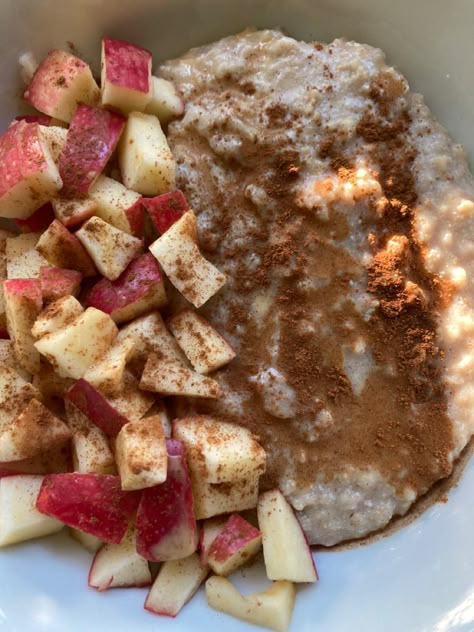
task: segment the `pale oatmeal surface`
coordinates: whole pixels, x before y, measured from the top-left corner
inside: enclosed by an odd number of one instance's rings
[[[225,393],[219,402],[192,402],[193,409],[247,425],[260,437],[268,453],[269,466],[263,487],[280,486],[295,508],[311,542],[329,545],[368,534],[386,525],[393,516],[405,513],[414,500],[451,472],[452,464],[474,432],[474,296],[470,279],[474,271],[474,184],[463,151],[433,118],[419,95],[411,93],[401,74],[386,65],[381,50],[339,39],[328,45],[298,42],[275,31],[248,31],[199,49],[160,67],[160,74],[174,82],[186,101],[185,117],[169,126],[169,142],[178,163],[178,180],[198,218],[201,246],[206,256],[230,277],[226,287],[207,304],[203,312],[239,352],[233,363],[216,375]]]

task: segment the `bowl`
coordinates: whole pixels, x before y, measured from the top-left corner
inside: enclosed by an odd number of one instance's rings
[[[3,0],[0,6],[0,44],[2,59],[0,70],[0,121],[4,129],[21,107],[18,56],[29,49],[40,59],[52,47],[72,47],[97,69],[102,34],[131,40],[152,50],[155,61],[179,55],[193,45],[203,44],[251,25],[262,27],[278,26],[296,38],[327,41],[342,36],[378,46],[386,52],[388,62],[403,71],[413,89],[424,94],[428,105],[457,141],[464,144],[474,165],[474,135],[471,117],[474,110],[474,93],[472,75],[474,6],[470,0],[447,3],[442,0],[304,0],[240,0],[237,4],[213,0],[72,0],[62,3],[52,0]],[[321,580],[316,586],[300,587],[291,628],[292,632],[380,632],[466,632],[474,630],[474,549],[472,545],[474,462],[469,463],[459,484],[450,491],[447,503],[437,503],[409,525],[395,533],[363,547],[347,550],[316,552],[316,560]],[[88,589],[86,579],[91,557],[64,534],[2,550],[0,554],[0,624],[5,631],[38,632],[96,632],[104,630],[145,632],[157,629],[173,632],[218,630],[224,628],[229,632],[242,632],[255,628],[207,609],[202,591],[175,620],[158,618],[143,611],[144,590],[116,590],[101,594]],[[258,568],[243,571],[236,581],[239,588],[249,591],[263,584]]]

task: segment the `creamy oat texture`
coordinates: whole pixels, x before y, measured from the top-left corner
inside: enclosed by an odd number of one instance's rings
[[[244,423],[259,435],[268,453],[268,470],[263,487],[280,486],[295,508],[311,543],[328,545],[363,536],[386,525],[393,516],[402,514],[440,478],[446,477],[474,431],[474,296],[471,280],[474,270],[474,185],[462,148],[451,141],[417,94],[412,94],[401,74],[386,65],[381,50],[340,39],[328,45],[298,42],[275,31],[249,31],[199,49],[160,67],[160,74],[174,82],[186,101],[185,117],[169,126],[169,142],[178,163],[177,178],[197,216],[203,254],[229,276],[228,285],[201,310],[237,349],[238,357],[216,376],[225,394],[217,403],[193,401],[192,409]]]

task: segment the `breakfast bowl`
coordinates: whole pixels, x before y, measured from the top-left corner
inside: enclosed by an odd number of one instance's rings
[[[348,40],[383,49],[387,64],[403,74],[413,92],[423,94],[425,102],[456,144],[462,144],[472,165],[474,158],[474,136],[469,122],[474,100],[469,62],[472,51],[470,28],[474,14],[471,2],[460,0],[452,6],[427,0],[395,3],[359,0],[272,2],[242,2],[235,5],[214,1],[120,1],[78,0],[60,6],[56,1],[5,1],[0,8],[3,62],[0,73],[3,97],[0,101],[2,133],[16,115],[32,113],[21,96],[24,90],[19,61],[28,72],[26,52],[41,61],[52,49],[63,49],[85,60],[96,77],[100,76],[101,37],[124,40],[145,48],[153,53],[153,67],[178,86],[185,102],[196,98],[188,77],[199,83],[199,97],[212,103],[216,113],[225,97],[221,84],[214,86],[205,62],[164,63],[185,54],[190,48],[206,45],[250,28],[276,29],[299,41],[328,43],[337,40],[327,55],[344,60]],[[474,627],[474,550],[471,540],[473,510],[474,468],[466,446],[449,480],[437,485],[404,516],[412,497],[395,513],[404,514],[387,525],[384,517],[370,527],[329,529],[330,501],[307,521],[306,506],[286,480],[276,482],[291,499],[312,544],[319,581],[300,584],[289,630],[440,631],[468,631]],[[124,629],[151,630],[157,626],[170,631],[221,629],[238,632],[257,628],[208,607],[202,588],[175,618],[160,617],[142,609],[147,589],[137,587],[96,592],[86,584],[91,554],[63,533],[0,549],[0,621],[6,630],[34,631]],[[248,41],[261,48],[269,42],[282,56],[297,50],[282,36],[269,31],[260,36],[249,30],[233,53],[219,48],[236,73]],[[231,579],[243,595],[268,587],[262,560],[239,570]],[[188,148],[185,134],[179,122],[169,126],[170,146],[185,166],[196,147]],[[247,121],[239,133],[250,134],[259,101],[258,81],[253,86],[246,85]],[[246,196],[253,201],[264,193],[283,199],[280,183],[272,190],[247,186]],[[335,160],[341,183],[351,168],[339,157],[319,152],[319,158]],[[301,167],[293,154],[278,164],[294,178]],[[201,237],[212,260],[213,234],[201,217]],[[396,71],[390,74],[390,89],[403,99],[405,85]],[[219,409],[177,407],[174,413],[180,417]],[[356,177],[370,181],[370,168],[357,163]],[[216,152],[231,147],[231,140],[212,138]],[[173,282],[160,248],[150,248]],[[287,114],[279,107],[266,114],[278,123]],[[383,64],[382,56],[368,49],[369,65]],[[449,159],[442,161],[435,159],[445,178],[449,182]],[[186,172],[193,183],[200,168],[198,159]],[[308,47],[307,73],[318,73]],[[233,79],[216,64],[225,86]],[[342,522],[352,521],[351,498]],[[393,145],[387,164],[396,161],[397,145]],[[457,200],[457,207],[468,213],[472,205]],[[459,283],[460,270],[456,265],[450,282]],[[194,201],[198,187],[190,187],[185,193]],[[185,442],[185,427],[172,436]],[[272,411],[280,425],[286,413]],[[364,138],[369,145],[374,141],[367,127]],[[256,380],[263,389],[266,377],[259,373]],[[247,151],[257,169],[259,156]],[[423,303],[423,293],[417,295],[412,286],[414,300]],[[257,74],[262,68],[247,55]],[[440,432],[432,416],[432,434]],[[358,488],[374,484],[366,477]],[[466,333],[465,346],[467,352],[472,345]],[[196,155],[207,158],[200,144]],[[193,125],[188,107],[186,125]],[[311,206],[319,213],[322,201]],[[463,270],[462,284],[470,283]],[[217,162],[209,167],[219,174]],[[469,233],[458,236],[469,242]],[[323,44],[312,47],[319,54]],[[393,201],[384,199],[377,208]],[[250,430],[260,435],[254,423]],[[370,515],[380,515],[378,506]],[[122,174],[129,169],[121,163]],[[138,193],[151,195],[145,188]]]

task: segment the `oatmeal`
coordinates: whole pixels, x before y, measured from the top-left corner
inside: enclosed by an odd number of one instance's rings
[[[404,514],[415,500],[452,471],[453,463],[474,433],[474,385],[469,381],[473,365],[474,298],[470,281],[474,266],[474,183],[461,147],[454,144],[399,73],[386,65],[381,50],[340,39],[328,45],[298,42],[275,31],[249,31],[199,49],[160,67],[160,74],[174,82],[187,103],[184,118],[169,125],[169,143],[177,162],[177,182],[197,215],[201,247],[207,258],[228,276],[228,284],[201,311],[235,347],[238,357],[216,376],[223,394],[220,400],[185,404],[195,410],[245,425],[260,437],[269,457],[263,488],[279,486],[294,506],[311,543],[329,545],[365,535],[386,525],[393,516]]]

